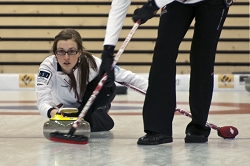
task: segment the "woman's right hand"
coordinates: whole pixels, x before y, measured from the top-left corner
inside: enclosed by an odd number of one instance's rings
[[[58,111],[57,109],[53,109],[50,113],[51,117],[52,119]]]

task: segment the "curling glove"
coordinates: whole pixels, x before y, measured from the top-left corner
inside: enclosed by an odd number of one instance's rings
[[[148,20],[152,18],[156,14],[159,9],[156,5],[154,0],[148,0],[148,2],[141,7],[143,8],[137,8],[134,12],[134,14],[132,18],[134,22],[136,22],[140,19],[141,20],[141,24],[143,24]]]
[[[105,45],[104,44],[104,49],[102,53],[101,60],[102,58],[102,61],[99,72],[99,77],[101,77],[105,74],[103,73],[107,73],[107,77],[108,76],[106,81],[104,85],[106,87],[110,87],[114,84],[115,78],[114,72],[114,68],[112,68],[112,63],[113,65],[114,58],[113,53],[114,55],[114,50],[115,46]]]

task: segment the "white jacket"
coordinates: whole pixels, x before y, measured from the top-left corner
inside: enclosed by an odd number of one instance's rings
[[[59,66],[56,60],[55,55],[51,55],[44,60],[41,64],[39,68],[39,73],[37,79],[36,93],[37,97],[37,106],[39,111],[42,116],[47,117],[48,110],[54,107],[55,109],[59,105],[63,105],[64,108],[78,108],[80,105],[81,99],[78,99],[77,95],[81,92],[79,87],[77,87],[77,93],[75,93],[73,89],[70,91],[70,79],[67,74],[61,71]],[[148,80],[133,73],[124,69],[115,66],[115,80],[118,82],[125,82],[130,84],[142,90],[146,91],[148,84]],[[98,67],[98,71],[94,71],[93,69],[90,69],[89,82],[93,80],[98,74],[99,68],[101,63],[101,59],[97,57],[93,56],[95,60]],[[78,68],[74,72],[77,83],[79,82],[78,77]]]
[[[111,6],[111,10],[110,10],[108,19],[107,23],[106,32],[105,36],[104,45],[111,45],[116,46],[121,30],[123,26],[124,21],[126,17],[126,15],[131,3],[131,0],[113,0]],[[176,1],[187,4],[198,3],[196,2],[204,1],[202,0],[188,0],[184,2],[182,1],[184,0],[155,0],[156,5],[160,8],[174,1]],[[148,0],[145,0],[145,4],[147,1]],[[132,18],[131,21],[132,23]]]

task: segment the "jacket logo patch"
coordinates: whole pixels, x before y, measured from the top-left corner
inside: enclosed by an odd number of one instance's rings
[[[46,69],[41,69],[39,72],[37,79],[37,83],[38,85],[41,84],[48,84],[52,75],[51,71],[45,70]]]

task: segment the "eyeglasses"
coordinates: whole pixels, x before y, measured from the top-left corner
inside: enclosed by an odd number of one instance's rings
[[[67,50],[69,51],[61,50],[57,50],[54,52],[58,55],[65,55],[67,53],[69,55],[76,55],[78,52],[78,50]]]

